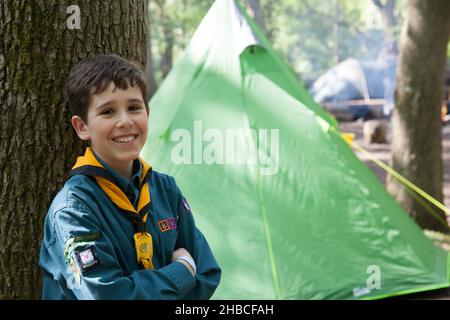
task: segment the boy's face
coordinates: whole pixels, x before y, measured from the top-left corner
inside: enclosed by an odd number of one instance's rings
[[[92,95],[89,106],[87,116],[87,124],[78,116],[72,116],[72,123],[78,135],[81,139],[86,141],[90,140],[93,150],[109,165],[114,169],[120,172],[126,171],[128,167],[131,168],[133,160],[138,158],[141,150],[147,138],[148,116],[143,99],[142,94],[138,86],[130,86],[125,91],[115,87],[113,83],[110,84],[104,92]]]

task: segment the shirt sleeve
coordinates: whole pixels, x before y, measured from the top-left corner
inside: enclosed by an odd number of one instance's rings
[[[55,214],[54,225],[54,230],[56,238],[56,250],[62,250],[65,262],[60,262],[61,271],[69,287],[77,299],[160,299],[169,300],[182,298],[196,285],[196,281],[187,268],[177,261],[157,270],[138,270],[125,277],[119,263],[112,243],[99,227],[100,223],[87,205],[79,201],[60,210]]]
[[[176,245],[177,248],[185,248],[191,255],[196,263],[197,271],[195,278],[196,282],[195,286],[184,295],[182,299],[191,300],[197,299],[202,300],[210,299],[219,284],[221,276],[221,270],[206,239],[200,230],[196,227],[193,215],[190,207],[187,201],[183,196],[178,187],[176,187],[177,195],[178,229],[178,237]]]

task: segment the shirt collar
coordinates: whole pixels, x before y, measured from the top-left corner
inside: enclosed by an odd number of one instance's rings
[[[109,171],[113,177],[117,182],[119,184],[118,187],[125,191],[128,190],[129,184],[140,191],[140,182],[142,171],[142,166],[139,160],[135,159],[132,166],[132,175],[130,181],[121,175],[113,169],[102,159],[93,151],[94,154],[97,159],[102,165],[105,169]]]

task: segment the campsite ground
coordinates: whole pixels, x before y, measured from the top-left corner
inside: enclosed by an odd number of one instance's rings
[[[355,141],[364,148],[373,154],[378,159],[386,163],[389,163],[390,151],[391,131],[389,126],[387,137],[388,143],[382,144],[369,144],[364,141],[362,132],[363,128],[363,123],[359,121],[355,121],[351,122],[340,122],[340,128],[342,132],[351,132],[355,133]],[[443,152],[444,174],[444,203],[448,208],[450,204],[450,124],[443,126]],[[357,153],[358,157],[369,166],[383,183],[385,183],[386,176],[386,172],[369,160],[367,156]]]
[[[363,123],[358,121],[352,122],[340,122],[340,128],[342,132],[351,132],[355,133],[355,141],[364,148],[373,154],[378,159],[386,163],[389,163],[390,151],[391,132],[389,127],[387,138],[388,143],[382,144],[369,144],[364,141],[363,136]],[[448,208],[450,204],[450,124],[443,126],[443,152],[444,174],[444,203]],[[450,288],[443,289],[399,297],[401,299],[429,299],[450,300]],[[382,182],[384,185],[386,177],[386,172],[368,159],[368,157],[360,153],[357,153],[358,157],[368,165]]]

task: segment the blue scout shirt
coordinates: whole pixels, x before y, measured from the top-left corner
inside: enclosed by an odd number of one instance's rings
[[[43,270],[43,280],[42,299],[210,299],[220,281],[221,271],[203,234],[196,228],[193,216],[190,208],[176,184],[174,178],[151,170],[148,180],[151,198],[147,223],[147,230],[153,237],[153,258],[154,270],[140,269],[137,261],[133,235],[134,231],[132,222],[108,197],[94,180],[84,175],[72,176],[57,195],[51,205],[45,219],[44,238],[41,246],[40,265]],[[141,168],[139,161],[134,162],[131,182],[120,176],[98,158],[108,171],[120,178],[118,184],[135,205],[139,190],[139,180],[132,178],[140,176]],[[173,251],[181,247],[186,248],[196,262],[197,274],[193,277],[185,265],[178,262],[171,262]]]

